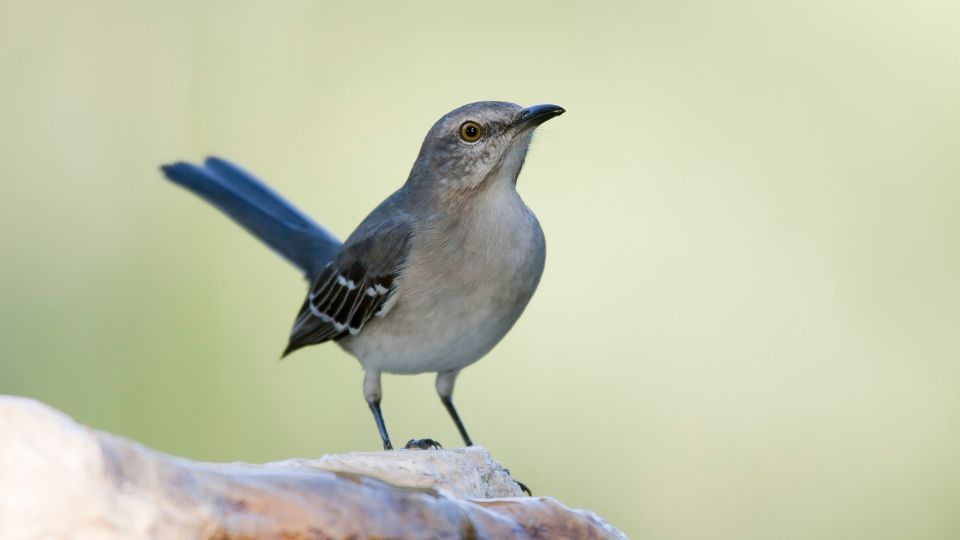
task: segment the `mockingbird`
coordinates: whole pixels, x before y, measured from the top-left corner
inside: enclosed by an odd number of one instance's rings
[[[372,211],[342,245],[335,237],[247,172],[222,159],[209,157],[202,167],[182,162],[161,167],[165,175],[221,210],[304,272],[312,287],[295,320],[285,355],[306,346],[332,340],[358,359],[365,371],[363,391],[376,422],[384,449],[393,449],[380,409],[382,372],[405,374],[437,372],[436,389],[466,445],[473,444],[452,402],[453,385],[461,369],[481,358],[499,342],[522,313],[540,281],[545,259],[545,241],[539,222],[514,189],[536,126],[566,111],[557,105],[539,105],[526,108],[506,102],[477,102],[460,107],[440,118],[427,134],[406,183]]]

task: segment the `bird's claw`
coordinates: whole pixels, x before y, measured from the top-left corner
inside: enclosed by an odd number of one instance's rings
[[[514,479],[513,480],[527,496],[532,496],[532,493],[530,489],[523,483],[518,480]]]
[[[432,439],[426,438],[421,439],[412,439],[406,443],[404,449],[417,449],[421,450],[442,449],[442,445],[438,442]]]
[[[532,493],[528,486],[522,482],[513,478],[511,474],[509,469],[504,469],[504,472],[506,472],[522,491],[528,496],[532,496]]]

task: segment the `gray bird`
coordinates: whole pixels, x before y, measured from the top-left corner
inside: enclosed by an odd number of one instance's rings
[[[523,312],[538,285],[544,266],[546,244],[539,222],[515,189],[536,126],[566,111],[557,105],[541,105],[525,108],[506,102],[477,102],[460,107],[440,118],[427,134],[406,183],[371,212],[343,244],[247,172],[222,159],[209,158],[202,167],[181,162],[161,167],[168,178],[206,199],[305,272],[312,285],[294,323],[284,356],[302,347],[333,340],[358,359],[365,371],[363,391],[376,422],[384,449],[393,449],[381,410],[381,373],[411,374],[437,372],[436,389],[466,445],[473,444],[451,398],[459,371],[481,358],[501,340]],[[436,444],[428,439],[407,444]]]

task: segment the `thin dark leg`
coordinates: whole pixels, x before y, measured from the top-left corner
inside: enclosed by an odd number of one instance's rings
[[[444,396],[440,395],[441,400],[454,422],[466,446],[472,446],[473,444],[467,432],[463,423],[460,418],[452,401],[452,396]]]
[[[379,400],[367,402],[374,416],[377,427],[383,443],[384,450],[393,450],[393,448],[388,434],[385,425],[382,414]]]

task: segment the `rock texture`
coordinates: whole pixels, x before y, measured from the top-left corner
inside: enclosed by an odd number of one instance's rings
[[[334,455],[315,460],[298,459],[264,465],[199,463],[155,452],[136,443],[79,425],[63,414],[31,399],[0,396],[0,538],[7,540],[46,539],[240,539],[263,538],[302,539],[355,538],[625,538],[621,533],[590,512],[570,509],[549,497],[524,497],[509,476],[485,449],[418,450]]]

